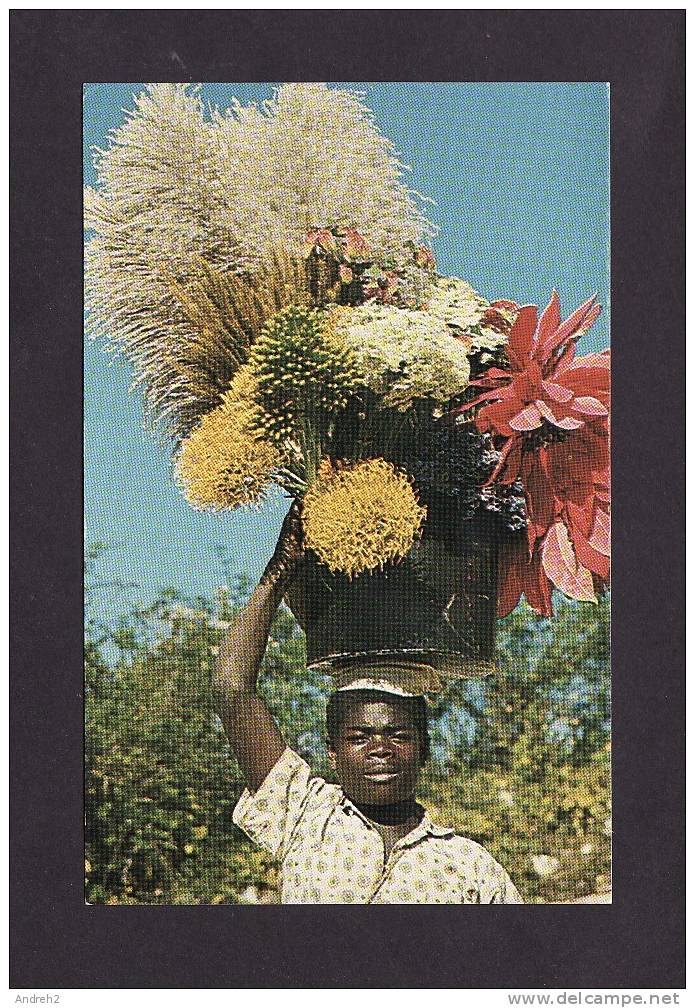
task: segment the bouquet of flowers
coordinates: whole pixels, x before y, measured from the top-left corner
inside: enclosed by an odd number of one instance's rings
[[[86,194],[86,288],[91,330],[130,357],[151,414],[173,441],[176,477],[193,507],[216,509],[258,506],[273,485],[300,503],[306,543],[329,573],[351,579],[402,561],[430,523],[454,515],[456,536],[482,521],[499,539],[498,615],[510,613],[522,594],[539,613],[550,615],[552,586],[576,599],[594,600],[607,583],[609,546],[609,352],[577,356],[577,344],[600,312],[593,297],[563,321],[555,291],[543,313],[508,299],[488,301],[462,279],[440,275],[430,245],[434,230],[403,180],[403,167],[357,94],[316,84],[286,84],[262,107],[237,105],[206,117],[197,91],[186,84],[151,84],[105,151],[96,152],[99,188]]]

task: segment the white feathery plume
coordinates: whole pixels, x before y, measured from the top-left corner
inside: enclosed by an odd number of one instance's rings
[[[433,236],[435,230],[417,206],[416,195],[402,182],[404,167],[397,158],[393,144],[379,133],[370,111],[355,93],[317,83],[293,83],[280,86],[274,98],[259,107],[236,104],[226,112],[214,116],[225,151],[221,189],[226,223],[238,237],[245,261],[252,265],[266,256],[268,248],[282,243],[293,252],[299,252],[308,231],[317,228],[353,225],[376,254],[401,253],[406,242],[417,242]]]
[[[215,234],[209,215],[217,183],[215,130],[204,121],[201,100],[184,84],[157,84],[136,98],[136,108],[111,135],[109,149],[95,153],[99,190],[85,193],[85,226],[92,232],[86,244],[85,285],[89,335],[106,339],[109,350],[123,350],[135,367],[136,383],[143,384],[148,409],[175,435],[196,418],[198,401],[203,409],[215,405],[238,364],[233,340],[218,341],[217,345],[201,345],[202,330],[188,319],[172,290],[172,283],[185,284],[197,275],[196,258],[215,261],[211,253],[225,238]]]
[[[86,259],[86,298],[89,334],[106,339],[110,350],[122,350],[132,362],[150,412],[176,440],[184,437],[203,415],[218,404],[256,332],[268,316],[291,302],[306,299],[306,281],[298,261],[306,233],[314,228],[336,225],[355,226],[377,254],[399,253],[404,243],[430,237],[434,232],[402,180],[403,167],[357,95],[320,84],[286,84],[263,106],[237,104],[206,122],[197,88],[184,84],[152,84],[135,99],[136,107],[111,135],[108,149],[95,152],[98,187],[85,193]]]

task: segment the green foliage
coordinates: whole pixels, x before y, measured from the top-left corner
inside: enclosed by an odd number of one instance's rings
[[[242,579],[212,604],[166,592],[149,607],[136,607],[107,628],[88,611],[86,650],[86,898],[90,903],[175,904],[263,902],[277,900],[278,867],[233,826],[230,815],[244,785],[213,707],[210,681],[216,648],[232,613],[248,589]],[[553,621],[540,621],[528,610],[521,608],[500,625],[501,674],[487,685],[457,682],[432,707],[433,758],[421,782],[421,798],[435,816],[483,845],[507,867],[526,900],[540,902],[568,900],[597,891],[609,879],[608,602],[596,606],[563,604]],[[324,677],[306,670],[304,641],[289,610],[281,608],[274,622],[259,685],[291,746],[297,748],[320,774],[327,774],[322,723],[328,686]],[[100,551],[96,549],[88,567],[88,580],[94,588]]]
[[[242,577],[232,593],[221,593],[213,610],[202,599],[188,600],[169,590],[150,606],[132,609],[109,629],[88,615],[85,652],[86,704],[86,899],[92,903],[140,904],[147,903],[179,904],[261,902],[277,891],[277,869],[269,857],[255,848],[232,823],[230,815],[244,786],[212,703],[211,673],[216,647],[247,587]],[[305,648],[290,612],[282,608],[274,621],[261,682],[290,742],[311,758],[321,745],[315,730],[325,702],[318,677],[313,687],[305,671]]]
[[[481,715],[473,742],[430,767],[424,781],[423,798],[437,817],[484,846],[503,863],[528,902],[557,902],[589,895],[608,884],[610,869],[610,790],[608,600],[594,606],[562,602],[554,619],[541,621],[523,607],[502,622],[499,635],[499,675],[490,682],[480,704]],[[456,705],[455,692],[451,690],[448,703]]]

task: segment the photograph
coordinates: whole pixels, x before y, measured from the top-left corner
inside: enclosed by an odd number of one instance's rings
[[[610,577],[610,87],[607,80],[461,82],[88,82],[83,84],[84,194],[84,803],[84,904],[112,906],[331,904],[611,904],[612,896]]]

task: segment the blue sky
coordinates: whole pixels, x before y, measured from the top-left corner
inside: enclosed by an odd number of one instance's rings
[[[609,246],[609,97],[605,83],[350,83],[363,93],[381,131],[394,142],[403,161],[412,167],[408,184],[436,202],[426,212],[441,229],[433,244],[440,272],[465,278],[487,298],[510,297],[522,303],[545,304],[554,285],[559,291],[565,314],[597,290],[605,311],[579,349],[588,352],[608,346]],[[132,376],[126,361],[110,359],[99,345],[85,342],[85,522],[87,543],[102,541],[113,547],[102,563],[101,576],[135,583],[134,595],[149,600],[162,587],[176,587],[189,594],[211,594],[225,579],[214,547],[225,546],[235,571],[258,575],[271,554],[286,505],[281,499],[268,500],[261,510],[209,516],[190,509],[173,482],[169,447],[144,429],[141,397],[128,391]],[[85,183],[95,184],[91,148],[106,146],[109,131],[121,122],[142,84],[86,84],[84,91]],[[227,106],[234,96],[245,102],[271,97],[275,84],[203,84],[202,97],[214,105]],[[101,602],[105,609],[121,605],[114,596]]]

